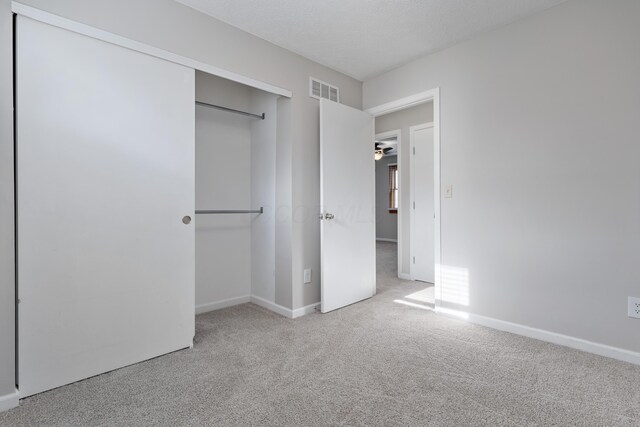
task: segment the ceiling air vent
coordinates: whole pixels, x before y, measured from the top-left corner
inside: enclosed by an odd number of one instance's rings
[[[339,88],[324,82],[310,76],[310,91],[309,95],[314,98],[318,99],[323,98],[328,99],[332,101],[339,102]]]

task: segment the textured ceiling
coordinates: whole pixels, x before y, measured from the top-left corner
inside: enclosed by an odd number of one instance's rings
[[[360,80],[366,80],[426,54],[442,49],[479,33],[511,22],[563,2],[565,0],[176,0],[182,3],[275,44]]]

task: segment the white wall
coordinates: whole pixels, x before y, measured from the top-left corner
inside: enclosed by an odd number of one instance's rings
[[[252,138],[251,121],[256,120],[238,114],[197,106],[196,113],[196,209],[249,209],[252,203]],[[225,301],[246,298],[251,294],[252,238],[251,215],[196,215],[196,312],[201,312],[216,308]],[[196,100],[246,111],[250,110],[252,90],[248,87],[203,73],[196,72]]]
[[[637,266],[640,249],[640,145],[638,141],[638,119],[640,115],[640,24],[640,2],[633,0],[575,0],[416,61],[364,83],[364,103],[366,108],[436,87],[441,89],[442,185],[453,184],[453,199],[442,199],[442,260],[445,267],[468,275],[467,283],[445,283],[464,292],[468,284],[469,306],[452,305],[477,314],[640,352],[640,321],[627,317],[627,295],[640,296],[640,271]]]
[[[397,213],[390,213],[389,208],[389,169],[388,167],[390,163],[397,163],[397,156],[386,156],[375,162],[376,210],[376,239],[383,239],[397,240]]]
[[[9,403],[2,398],[15,392],[15,275],[14,238],[14,187],[13,176],[14,172],[13,145],[13,84],[12,69],[13,65],[12,54],[12,18],[9,0],[0,0],[0,411]]]
[[[410,263],[410,176],[410,137],[409,128],[415,125],[432,122],[433,120],[433,102],[428,102],[416,106],[381,116],[375,118],[375,124],[376,133],[380,133],[399,129],[401,130],[400,153],[401,158],[400,177],[399,184],[402,188],[400,192],[399,207],[398,216],[401,217],[401,230],[398,230],[402,237],[399,242],[403,247],[399,253],[401,257],[400,264],[401,264],[400,273],[409,275]]]

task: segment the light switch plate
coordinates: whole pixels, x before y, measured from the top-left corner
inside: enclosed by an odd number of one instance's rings
[[[628,316],[633,318],[637,318],[640,319],[640,297],[628,297]]]
[[[444,197],[447,198],[452,198],[452,196],[453,190],[452,185],[446,185],[444,188]]]
[[[311,269],[305,269],[304,272],[304,283],[311,283]]]

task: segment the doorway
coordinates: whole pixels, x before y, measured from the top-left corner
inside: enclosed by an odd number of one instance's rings
[[[393,150],[393,137],[376,139],[375,135],[383,133],[378,127],[382,121],[391,117],[404,116],[408,113],[420,112],[420,108],[430,108],[431,115],[419,115],[418,123],[407,123],[406,127],[427,121],[433,121],[433,167],[430,172],[433,177],[433,212],[430,216],[433,230],[433,265],[434,277],[428,287],[434,296],[431,305],[437,309],[439,298],[440,231],[439,110],[439,90],[435,89],[363,111],[324,99],[320,99],[320,179],[321,293],[321,312],[325,313],[372,297],[376,292],[376,233],[375,160],[384,158],[385,149],[389,152]],[[402,150],[401,143],[398,153],[406,153],[398,157],[395,171],[387,170],[391,187],[387,188],[388,194],[380,198],[389,210],[394,210],[406,216],[409,212],[408,200],[402,188],[409,179],[402,176],[408,172],[409,159],[403,160],[409,150]],[[398,262],[401,271],[394,272],[397,277],[413,280],[409,262],[411,258],[410,239],[403,236],[401,258]],[[402,220],[401,234],[406,234],[410,222]],[[409,141],[401,135],[398,141]]]
[[[389,270],[391,261],[395,264],[395,272],[387,271],[385,272],[396,277],[401,270],[401,256],[397,253],[402,250],[402,215],[399,215],[401,195],[400,170],[398,161],[402,143],[402,129],[396,129],[375,134],[374,145],[375,172],[376,214],[376,250],[385,252],[385,256],[379,253],[377,257],[377,271]]]
[[[423,281],[434,285],[434,306],[438,305],[440,291],[439,274],[440,256],[440,166],[439,119],[439,90],[435,89],[371,108],[367,111],[375,117],[376,142],[383,142],[395,137],[398,141],[395,165],[396,181],[391,178],[391,172],[387,183],[377,179],[375,184],[387,185],[388,197],[383,200],[379,197],[384,191],[376,187],[377,202],[376,235],[378,245],[397,244],[397,277],[401,279]],[[382,209],[380,202],[391,212],[392,193],[397,193],[396,230],[396,243],[383,234],[389,228],[384,224],[385,218],[379,214]],[[389,165],[394,163],[387,160],[387,170],[390,170]],[[377,164],[385,159],[384,154]],[[389,248],[385,246],[385,251],[389,252]]]

